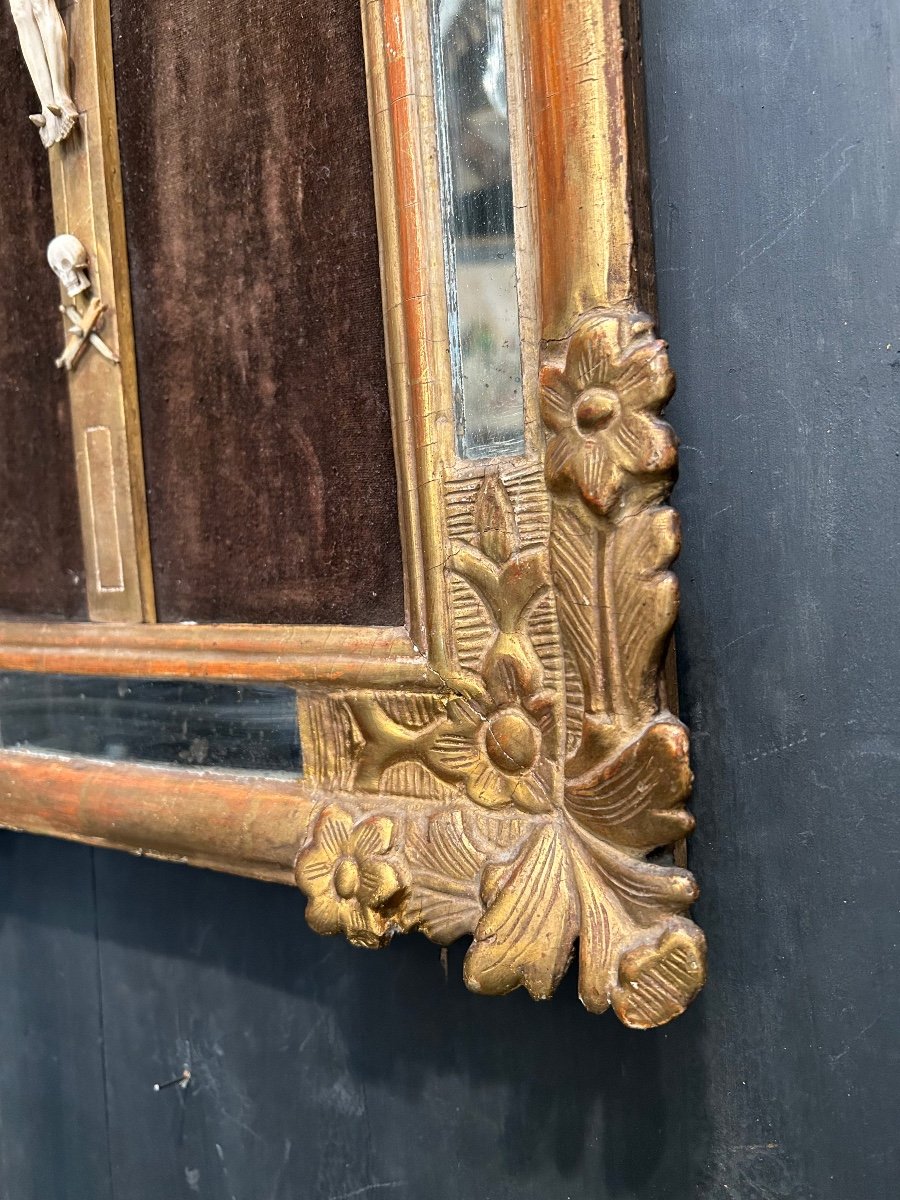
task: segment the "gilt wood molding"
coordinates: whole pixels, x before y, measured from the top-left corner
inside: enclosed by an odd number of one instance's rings
[[[526,451],[514,457],[468,462],[456,458],[428,26],[425,0],[362,0],[407,598],[406,629],[10,625],[0,627],[0,668],[285,681],[296,687],[305,773],[298,783],[0,750],[0,824],[299,885],[311,928],[368,947],[384,946],[394,934],[419,931],[442,945],[466,935],[465,983],[490,996],[524,986],[534,998],[549,998],[576,955],[581,999],[593,1013],[612,1007],[626,1025],[643,1029],[672,1019],[694,998],[705,979],[705,941],[687,913],[698,889],[670,852],[690,832],[688,739],[663,676],[679,597],[671,565],[679,549],[678,518],[667,502],[676,472],[676,438],[660,416],[674,386],[665,345],[653,330],[638,38],[634,6],[611,0],[510,0],[507,10],[520,285],[525,312]]]
[[[676,439],[659,416],[674,387],[666,350],[638,302],[652,295],[652,283],[641,277],[640,201],[638,48],[631,14],[615,3],[548,0],[518,7],[533,184],[531,220],[536,233],[542,336],[538,387],[531,390],[533,452],[523,461],[467,470],[445,453],[428,483],[440,482],[442,590],[450,606],[446,691],[351,691],[300,705],[311,726],[303,744],[320,751],[308,774],[326,787],[295,867],[312,927],[370,947],[415,928],[442,944],[470,934],[465,981],[475,991],[498,995],[522,985],[537,999],[551,996],[578,946],[580,996],[591,1012],[609,1007],[634,1028],[659,1025],[683,1011],[705,979],[705,940],[685,913],[697,894],[689,871],[647,860],[655,850],[678,843],[694,825],[684,806],[691,784],[686,730],[664,703],[663,672],[679,593],[670,566],[680,548],[676,513],[666,504],[676,468]],[[383,4],[395,104],[412,107],[427,85],[409,5]],[[394,159],[397,172],[429,160],[428,124],[419,124],[424,153]],[[407,267],[422,262],[427,231],[406,250]]]
[[[446,565],[458,667],[452,691],[362,691],[302,702],[305,747],[315,756],[310,773],[325,785],[296,865],[297,882],[309,897],[307,919],[319,933],[344,933],[357,945],[381,946],[395,933],[418,929],[442,944],[470,934],[465,983],[478,993],[501,994],[522,985],[537,999],[551,996],[578,946],[580,996],[591,1012],[612,1006],[625,1023],[639,1028],[661,1024],[681,1012],[703,984],[705,966],[704,936],[685,915],[697,892],[689,871],[648,861],[649,853],[683,839],[694,823],[683,806],[691,785],[686,729],[660,701],[661,672],[677,605],[677,585],[669,569],[680,544],[676,514],[665,504],[675,464],[675,438],[658,416],[673,387],[666,352],[646,317],[626,310],[598,310],[583,318],[561,352],[541,368],[542,409],[547,438],[543,468],[527,465],[445,480],[450,547]]]

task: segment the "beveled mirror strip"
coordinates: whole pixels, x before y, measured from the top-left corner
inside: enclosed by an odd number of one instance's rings
[[[511,126],[503,0],[432,0],[430,31],[436,104],[445,269],[458,452],[461,458],[476,459],[519,454],[525,450],[525,424],[513,176]]]
[[[206,680],[153,680],[12,672],[0,674],[0,746],[122,762],[155,763],[190,771],[215,770],[249,774],[284,775],[297,779],[303,772],[295,692],[289,687],[238,685]]]

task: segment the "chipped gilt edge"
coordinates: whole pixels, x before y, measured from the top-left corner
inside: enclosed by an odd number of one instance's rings
[[[521,986],[538,1000],[552,995],[577,950],[580,999],[594,1013],[612,1007],[624,1024],[642,1029],[662,1024],[682,1012],[705,982],[705,938],[685,912],[698,893],[690,872],[651,861],[655,851],[680,841],[694,826],[684,806],[691,784],[686,727],[661,703],[662,668],[678,604],[677,583],[669,568],[679,549],[678,516],[667,503],[676,465],[676,438],[659,415],[674,386],[666,350],[645,315],[621,309],[590,312],[541,369],[542,463],[513,460],[484,475],[447,471],[443,494],[450,550],[446,565],[458,677],[448,690],[365,690],[300,698],[305,743],[318,796],[294,870],[312,928],[370,948],[384,945],[395,933],[419,930],[442,945],[468,934],[464,981],[475,992],[499,996]]]

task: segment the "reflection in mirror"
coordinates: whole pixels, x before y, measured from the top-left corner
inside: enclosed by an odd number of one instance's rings
[[[107,759],[152,762],[175,766],[299,774],[302,768],[295,693],[286,688],[15,673],[0,674],[0,746],[69,753]]]
[[[453,389],[456,410],[458,454],[469,459],[524,451],[523,388],[514,230],[510,128],[508,115],[503,0],[432,0],[432,36]]]

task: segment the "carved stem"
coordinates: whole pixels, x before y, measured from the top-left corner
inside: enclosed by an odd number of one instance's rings
[[[604,715],[609,716],[621,712],[624,699],[624,691],[621,666],[617,643],[614,604],[610,586],[610,543],[614,535],[613,529],[607,525],[598,529],[596,535],[596,570],[598,585],[597,615],[601,657],[600,670],[603,688]],[[590,698],[587,706],[593,712],[593,698]]]

